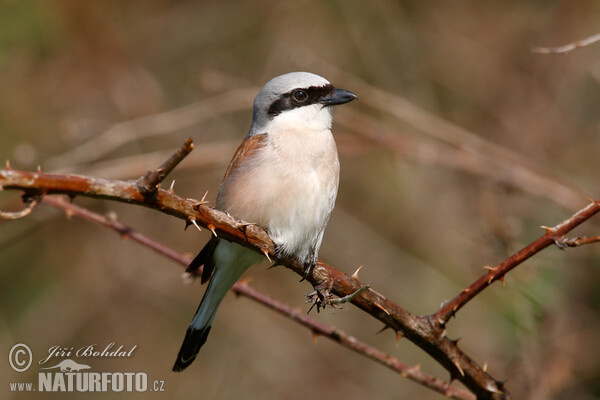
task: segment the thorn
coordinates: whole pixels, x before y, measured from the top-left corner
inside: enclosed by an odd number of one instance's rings
[[[201,232],[201,228],[200,227],[197,223],[195,219],[190,219],[191,223]]]
[[[545,230],[547,234],[552,233],[554,233],[554,228],[549,227],[542,225],[539,227]]]
[[[485,361],[482,367],[483,372],[486,373],[487,373],[488,363],[486,362]]]
[[[463,378],[465,375],[465,374],[463,370],[460,366],[456,360],[454,360],[453,363],[455,367],[456,367],[458,371],[461,375]]]
[[[317,333],[314,331],[312,331],[312,336],[313,344],[317,344],[318,333]]]
[[[207,190],[201,200],[201,203],[205,203],[205,200],[208,194],[208,190]]]
[[[186,220],[185,222],[185,226],[184,230],[188,230],[186,229],[191,225],[193,224],[189,221],[191,220]]]
[[[171,183],[171,184],[168,190],[170,193],[174,193],[175,178]]]
[[[452,340],[453,339],[449,339],[451,343],[453,343],[456,347],[461,339],[459,336],[459,338]]]
[[[10,163],[10,162],[7,158],[6,163],[6,169],[10,169],[8,170],[12,169]]]
[[[482,268],[487,270],[491,272],[494,271],[495,267],[491,267],[486,265],[487,266],[483,266]]]
[[[494,279],[494,276],[490,275],[489,279],[488,280],[487,284],[490,285]]]
[[[39,163],[37,166],[37,171],[38,173],[42,173],[41,165]]]
[[[73,218],[74,213],[70,210],[65,210],[65,215],[68,220],[71,220],[72,216]]]
[[[356,270],[351,276],[353,278],[358,280],[358,275],[359,271],[363,268],[363,265],[360,265]]]
[[[388,311],[381,305],[377,302],[374,303],[376,307],[377,307],[383,311],[388,315],[391,315],[389,311]]]
[[[403,337],[403,336],[402,332],[398,331],[396,333],[396,342],[395,344],[397,349],[400,341]]]
[[[262,252],[269,261],[269,262],[273,262],[272,261],[270,257],[267,249],[262,248],[261,250]]]
[[[385,331],[386,330],[392,328],[388,325],[384,325],[381,329],[376,332],[375,334],[379,334]]]
[[[464,293],[468,293],[472,290],[468,287],[464,289],[463,291]]]
[[[499,278],[501,282],[503,287],[507,286],[505,285],[505,281],[504,276],[502,276]]]
[[[208,224],[207,228],[212,232],[215,237],[217,237],[217,234],[215,230],[215,226],[211,224]]]

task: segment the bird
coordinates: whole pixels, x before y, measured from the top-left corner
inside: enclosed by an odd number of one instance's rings
[[[318,259],[318,251],[337,196],[340,168],[336,144],[332,134],[333,106],[344,104],[358,98],[353,92],[336,88],[325,78],[309,72],[291,72],[272,79],[261,88],[253,102],[252,122],[248,133],[235,153],[226,171],[217,196],[216,208],[242,220],[250,222],[265,229],[274,243],[276,255],[296,258],[304,266],[306,277]],[[247,269],[264,258],[260,254],[238,244],[213,236],[188,266],[186,272],[192,272],[202,266],[201,283],[209,282],[200,304],[188,328],[173,368],[174,372],[180,372],[191,364],[206,341],[220,304],[228,291]]]

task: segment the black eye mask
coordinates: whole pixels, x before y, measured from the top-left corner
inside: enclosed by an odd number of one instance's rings
[[[322,86],[313,86],[306,88],[299,88],[283,94],[271,104],[267,112],[267,113],[271,119],[280,114],[281,112],[294,109],[300,107],[318,103],[322,99],[330,95],[334,90],[333,84]]]

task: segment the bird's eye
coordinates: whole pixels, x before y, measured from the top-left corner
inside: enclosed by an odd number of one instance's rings
[[[292,95],[295,100],[299,102],[303,102],[307,100],[308,98],[308,94],[303,90],[296,90],[292,92]]]

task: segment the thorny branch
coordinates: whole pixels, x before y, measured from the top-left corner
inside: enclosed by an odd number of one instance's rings
[[[436,313],[430,316],[419,317],[393,303],[371,288],[367,289],[351,298],[351,302],[411,341],[428,353],[450,372],[451,378],[460,380],[480,399],[509,399],[510,395],[505,389],[503,383],[494,379],[484,369],[458,348],[456,342],[445,337],[445,322],[461,307],[496,280],[501,278],[517,265],[549,245],[558,241],[564,234],[591,217],[600,210],[600,201],[595,201],[554,228],[549,228],[546,234],[501,264],[479,279]],[[302,276],[305,267],[292,258],[277,258],[273,243],[263,228],[236,219],[201,202],[180,197],[170,191],[158,189],[152,199],[148,199],[140,191],[135,181],[107,180],[74,175],[61,175],[5,169],[0,171],[0,187],[40,194],[67,194],[73,197],[78,195],[107,199],[145,206],[185,220],[194,221],[212,230],[225,239],[233,241],[266,255]],[[330,292],[339,297],[349,296],[361,289],[362,285],[356,277],[345,274],[320,261],[307,279],[316,288],[327,296]]]
[[[147,196],[153,195],[157,190],[159,185],[165,178],[194,148],[191,138],[187,138],[183,145],[166,161],[158,168],[149,172],[138,180],[138,187],[141,193]]]
[[[483,275],[476,281],[466,288],[451,301],[444,305],[432,316],[433,322],[443,327],[454,314],[468,302],[474,298],[477,294],[497,280],[503,280],[505,275],[511,270],[529,258],[550,245],[555,244],[560,248],[571,245],[576,247],[577,238],[573,239],[565,239],[564,235],[600,211],[600,200],[591,203],[566,220],[552,228],[544,227],[546,233],[536,240],[494,267],[486,267],[488,273]],[[596,242],[598,238],[589,238],[582,241]]]
[[[418,366],[410,366],[389,355],[384,353],[346,333],[315,320],[303,312],[278,301],[248,286],[246,282],[240,281],[233,286],[232,291],[237,294],[248,298],[268,308],[277,312],[309,329],[315,336],[321,335],[379,363],[398,373],[403,377],[418,383],[451,398],[470,400],[475,397],[464,389],[449,386],[447,382],[423,373]],[[107,217],[71,203],[60,197],[47,196],[43,199],[44,203],[63,210],[69,216],[77,216],[81,218],[104,226],[117,232],[124,237],[129,238],[167,257],[185,267],[190,263],[191,259],[151,239],[113,218]],[[200,277],[202,268],[193,272]]]

